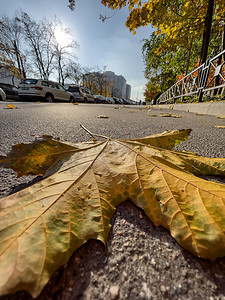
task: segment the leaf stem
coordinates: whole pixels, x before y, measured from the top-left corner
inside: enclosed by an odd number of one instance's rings
[[[101,135],[91,133],[86,127],[81,124],[80,125],[86,132],[90,134],[93,139],[93,140],[97,140],[96,137],[104,138],[105,139],[110,139],[108,137]]]

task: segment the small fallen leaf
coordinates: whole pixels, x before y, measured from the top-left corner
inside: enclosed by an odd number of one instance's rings
[[[5,105],[8,107],[3,107],[3,109],[20,109],[20,107],[15,107],[14,105],[10,104],[9,105]]]
[[[5,106],[9,107],[7,108],[14,109],[15,107],[15,106],[11,104],[9,104]]]
[[[74,103],[75,102],[71,102],[74,104],[72,105],[78,105],[80,103],[76,102]]]
[[[147,114],[148,116],[157,117],[157,115],[155,114]]]
[[[182,116],[173,114],[172,113],[171,117],[176,118],[182,118]]]
[[[100,115],[96,117],[98,118],[102,118],[106,119],[110,117],[104,115]]]
[[[225,119],[225,116],[217,116],[217,118],[221,119]]]
[[[178,118],[182,118],[182,116],[177,115],[169,113],[164,113],[166,114],[160,114],[160,117],[167,117]]]
[[[173,109],[174,105],[172,105],[168,108],[170,109]]]
[[[195,113],[195,115],[200,116],[205,116],[207,114],[199,113]]]
[[[219,125],[215,125],[216,128],[225,128],[225,126]]]
[[[172,114],[170,113],[163,113],[165,114],[160,114],[160,117],[171,117]]]

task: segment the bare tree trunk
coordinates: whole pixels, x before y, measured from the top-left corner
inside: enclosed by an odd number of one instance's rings
[[[20,76],[21,74],[23,78],[26,78],[26,74],[25,69],[23,63],[23,61],[19,52],[18,49],[16,41],[14,40],[13,42],[14,50],[16,54],[18,68],[20,73]]]

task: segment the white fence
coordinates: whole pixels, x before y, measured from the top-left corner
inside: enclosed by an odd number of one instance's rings
[[[225,91],[225,50],[220,53],[200,66],[184,77],[177,82],[159,97],[157,103],[159,104],[176,103],[176,100],[180,98],[184,99],[188,96],[190,97],[197,96],[199,102],[201,102],[203,97],[206,93],[210,96],[212,95],[223,95]]]

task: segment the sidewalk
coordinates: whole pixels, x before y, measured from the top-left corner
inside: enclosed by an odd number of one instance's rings
[[[152,107],[157,108],[165,108],[169,109],[173,108],[175,110],[187,111],[189,112],[205,114],[210,115],[221,116],[225,116],[225,101],[219,101],[217,102],[213,102],[193,103],[173,104],[169,104],[155,105]]]

